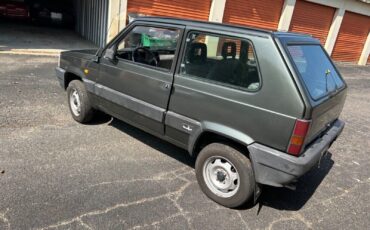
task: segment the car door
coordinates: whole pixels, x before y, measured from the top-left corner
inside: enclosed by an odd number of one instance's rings
[[[109,113],[133,124],[147,131],[157,134],[164,135],[164,125],[163,123],[168,104],[173,81],[174,70],[183,33],[183,27],[175,25],[161,24],[156,23],[150,24],[137,22],[132,25],[120,36],[104,51],[103,56],[100,60],[100,71],[96,88],[96,93],[101,99],[101,109]]]

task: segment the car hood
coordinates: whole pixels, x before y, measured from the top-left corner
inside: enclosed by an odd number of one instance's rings
[[[73,54],[77,53],[95,55],[97,53],[98,49],[84,49],[80,50],[74,50],[61,52],[64,54]]]
[[[77,50],[65,51],[61,53],[61,56],[71,56],[81,58],[92,58],[90,57],[95,56],[98,50],[99,49],[85,49],[81,50]]]

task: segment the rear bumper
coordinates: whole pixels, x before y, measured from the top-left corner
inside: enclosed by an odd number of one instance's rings
[[[327,132],[322,137],[318,139],[299,157],[292,156],[288,154],[271,148],[257,143],[248,146],[249,149],[255,175],[256,182],[263,184],[279,187],[286,186],[295,181],[318,163],[323,155],[340,134],[345,126],[344,122],[338,119]]]
[[[56,67],[55,72],[56,70],[56,76],[59,82],[60,86],[64,89],[65,89],[65,75],[66,71],[63,69],[59,67]]]

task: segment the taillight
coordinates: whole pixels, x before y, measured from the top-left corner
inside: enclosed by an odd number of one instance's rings
[[[304,144],[305,138],[308,132],[310,124],[310,121],[306,120],[301,120],[297,119],[295,123],[295,125],[290,141],[287,152],[290,154],[297,156],[299,155]]]

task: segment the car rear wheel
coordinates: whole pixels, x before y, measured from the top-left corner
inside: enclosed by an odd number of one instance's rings
[[[231,147],[231,146],[219,143],[212,143],[202,149],[197,158],[195,167],[197,179],[201,189],[211,199],[224,206],[232,208],[241,206],[252,198],[255,186],[255,181],[251,164],[249,159],[242,153],[235,148]]]
[[[73,119],[81,123],[86,123],[92,120],[93,116],[95,112],[90,103],[87,92],[82,82],[78,80],[74,80],[69,83],[69,84],[67,88],[68,102],[70,111],[72,115]]]

